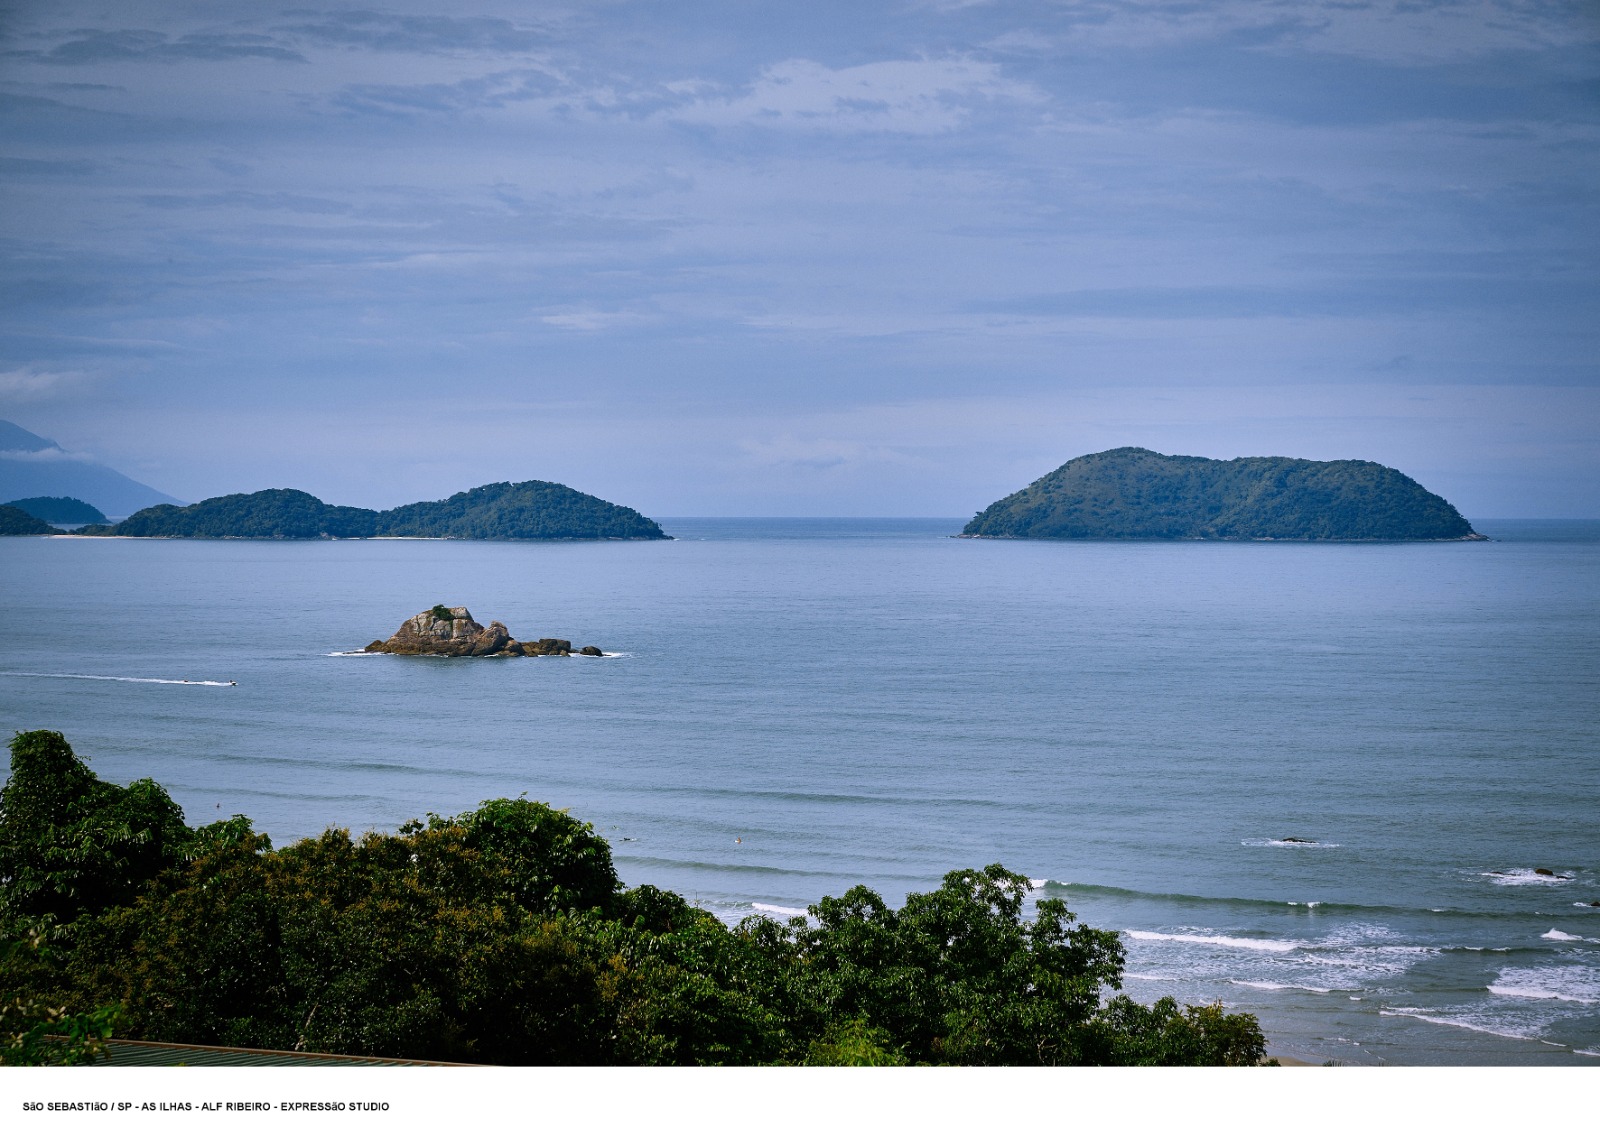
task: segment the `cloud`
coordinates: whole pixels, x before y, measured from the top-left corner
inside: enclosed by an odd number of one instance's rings
[[[913,461],[910,456],[881,445],[843,438],[802,438],[787,434],[764,438],[747,438],[737,442],[743,460],[771,467],[795,467],[813,470],[826,470],[869,463],[907,464]]]
[[[0,56],[0,333],[0,403],[100,427],[89,443],[160,440],[177,490],[285,483],[284,466],[315,465],[345,501],[376,505],[499,477],[479,450],[426,459],[365,455],[382,480],[338,451],[314,459],[295,425],[358,423],[396,405],[579,400],[595,408],[560,464],[598,489],[614,480],[669,505],[744,512],[975,508],[1078,452],[1135,442],[1183,452],[1355,452],[1373,423],[1353,420],[1389,386],[1449,383],[1476,428],[1456,452],[1470,468],[1511,420],[1473,404],[1477,387],[1504,383],[1503,410],[1548,403],[1534,385],[1590,386],[1598,375],[1595,197],[1600,141],[1583,70],[1592,70],[1593,0],[1429,3],[1425,0],[1148,0],[711,7],[628,0],[578,5],[465,0],[261,0],[255,5],[55,0],[10,6]],[[1336,418],[1299,406],[1246,434],[1208,425],[1259,410],[1243,390],[1188,404],[1119,391],[1130,386],[1249,383],[1354,395]],[[1592,403],[1563,406],[1560,423],[1597,457]],[[967,396],[945,426],[892,403]],[[702,439],[684,411],[717,411],[731,422]],[[640,424],[627,449],[595,449],[628,417]],[[460,467],[458,486],[411,476],[425,466]],[[1588,513],[1575,496],[1527,505]],[[1050,397],[1107,385],[1099,403]]]
[[[988,43],[993,51],[1028,54],[1038,52],[1046,39],[1059,48],[1146,49],[1225,42],[1256,50],[1340,55],[1403,65],[1430,65],[1508,51],[1531,51],[1600,41],[1600,21],[1582,19],[1581,5],[1505,0],[1225,0],[1200,5],[1185,0],[1075,0],[1048,13],[1033,13],[1034,28],[1008,30]]]
[[[722,127],[749,126],[807,131],[882,132],[921,135],[946,133],[966,126],[979,109],[997,104],[1042,104],[1048,97],[1036,87],[1007,77],[998,63],[967,57],[889,59],[835,69],[808,59],[789,59],[763,68],[752,82],[742,86],[689,77],[660,83],[614,78],[604,83],[580,81],[574,74],[548,62],[445,82],[348,85],[337,95],[336,104],[348,110],[406,116],[532,105],[536,112]]]
[[[123,61],[222,61],[254,58],[303,63],[307,61],[303,55],[277,38],[257,33],[227,33],[195,32],[173,38],[162,32],[143,29],[85,29],[64,33],[69,37],[47,50],[18,51],[11,54],[50,64],[71,65],[95,65]]]
[[[735,95],[700,95],[692,85],[677,85],[680,92],[696,92],[693,99],[663,114],[674,121],[722,126],[745,125],[816,130],[936,134],[962,127],[975,109],[988,102],[1037,103],[1047,98],[1036,87],[1007,78],[996,63],[965,57],[889,60],[835,69],[807,59],[793,59],[769,66],[747,90]]]
[[[549,32],[493,17],[427,15],[407,16],[371,11],[337,11],[305,14],[305,19],[277,27],[277,31],[317,43],[387,52],[461,54],[530,52],[549,41]]]
[[[56,372],[39,370],[32,368],[23,368],[0,372],[0,398],[15,401],[26,401],[57,397],[65,389],[73,387],[84,378],[80,372]]]
[[[37,451],[15,450],[0,450],[0,460],[30,463],[54,463],[66,461],[72,462],[93,463],[94,459],[91,455],[79,452],[70,452],[56,447]]]
[[[348,203],[287,192],[267,192],[227,191],[202,194],[149,194],[137,196],[136,201],[147,207],[164,210],[189,211],[206,208],[235,207],[263,211],[284,211],[303,214],[328,215],[354,215],[357,209]]]
[[[0,176],[20,178],[81,178],[105,170],[108,165],[88,159],[42,159],[14,156],[0,156]]]
[[[593,309],[563,309],[539,315],[539,322],[565,330],[588,333],[625,327],[636,327],[657,321],[656,316],[634,311],[608,311]]]
[[[452,114],[470,110],[503,108],[513,104],[552,99],[562,93],[576,90],[559,74],[543,67],[526,67],[446,82],[419,84],[352,84],[342,89],[333,102],[346,110],[408,117],[419,113]]]

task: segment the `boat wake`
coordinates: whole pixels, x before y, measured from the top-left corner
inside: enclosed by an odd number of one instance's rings
[[[44,673],[13,671],[0,672],[0,676],[25,677],[55,679],[69,679],[114,682],[207,687],[236,687],[236,681],[224,681],[154,678],[139,678],[120,676],[62,673]]]

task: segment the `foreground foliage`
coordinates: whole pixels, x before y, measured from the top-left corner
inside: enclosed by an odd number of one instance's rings
[[[667,890],[619,885],[606,842],[567,814],[528,800],[492,800],[458,817],[435,816],[354,840],[341,829],[276,850],[241,817],[191,830],[160,786],[146,779],[124,788],[96,779],[57,732],[17,735],[10,781],[0,793],[0,931],[11,946],[0,954],[0,997],[15,1000],[1,1028],[18,1055],[82,1061],[111,1033],[155,1040],[512,1064],[1256,1064],[1265,1042],[1253,1016],[1105,996],[1119,987],[1124,953],[1115,933],[1077,925],[1062,900],[1041,899],[1026,919],[1027,880],[997,865],[949,873],[937,889],[913,895],[896,911],[865,886],[821,900],[809,918],[782,923],[755,917],[731,928]]]
[[[52,1006],[21,995],[0,998],[0,1065],[79,1065],[106,1055],[106,1042],[121,1021],[121,1006],[113,1003],[86,1012],[72,1013],[66,1007]],[[0,942],[0,965],[18,970],[51,957],[40,933],[34,930],[23,938]]]

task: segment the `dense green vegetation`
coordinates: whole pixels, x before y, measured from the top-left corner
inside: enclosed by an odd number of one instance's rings
[[[1076,925],[1064,902],[1046,898],[1025,918],[1026,879],[999,866],[955,872],[896,911],[865,886],[820,901],[809,920],[748,919],[732,929],[670,891],[619,885],[606,842],[567,814],[527,800],[494,800],[455,818],[435,816],[354,840],[341,829],[277,850],[242,817],[192,829],[153,780],[120,787],[96,779],[58,732],[33,731],[14,738],[11,776],[0,796],[0,964],[0,1040],[22,1058],[49,1033],[65,1033],[80,1058],[107,1034],[157,1040],[514,1064],[1256,1064],[1265,1046],[1254,1017],[1164,1000],[1149,1008],[1107,993],[1119,987],[1124,953],[1115,933]]]
[[[413,503],[385,511],[329,505],[300,490],[277,489],[212,498],[186,507],[163,505],[143,509],[116,526],[94,526],[80,531],[87,534],[144,537],[236,538],[291,538],[400,536],[435,538],[573,540],[578,539],[665,538],[658,524],[634,511],[555,483],[534,481],[484,485],[437,502]]]
[[[72,497],[32,497],[12,501],[7,504],[46,522],[61,522],[75,524],[105,523],[107,519],[101,511],[88,503]]]
[[[62,532],[40,519],[20,508],[10,505],[0,505],[0,536],[19,536],[55,534]]]
[[[657,523],[634,511],[553,482],[530,481],[484,485],[437,502],[412,503],[379,514],[377,533],[388,536],[445,537],[483,539],[663,539],[665,535]]]
[[[373,534],[377,516],[373,510],[329,505],[302,491],[290,489],[270,489],[251,494],[237,494],[208,499],[189,506],[159,505],[140,510],[116,526],[83,531],[130,537],[273,538],[363,537]]]
[[[1076,458],[1022,490],[994,503],[967,524],[963,535],[980,537],[1338,540],[1421,540],[1475,538],[1471,525],[1450,504],[1397,470],[1367,461],[1320,462],[1278,457],[1241,458],[1230,461],[1164,455],[1138,448],[1123,448]]]

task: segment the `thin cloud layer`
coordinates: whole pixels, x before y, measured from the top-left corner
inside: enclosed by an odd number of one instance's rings
[[[805,59],[787,60],[766,68],[747,90],[731,96],[699,93],[698,85],[680,85],[696,93],[695,100],[666,114],[680,122],[724,127],[740,125],[834,131],[897,132],[919,134],[950,132],[966,123],[975,105],[999,102],[1038,104],[1045,98],[1029,85],[1008,79],[996,63],[966,59],[889,60],[836,69]]]
[[[1131,443],[1184,452],[1368,456],[1406,468],[1472,513],[1599,514],[1600,238],[1592,220],[1600,179],[1600,22],[1586,4],[1532,0],[1078,1],[1071,3],[567,4],[260,4],[246,11],[162,0],[117,9],[61,0],[18,7],[0,39],[0,413],[186,498],[287,483],[348,504],[392,504],[494,479],[552,477],[655,512],[967,513],[1076,452]],[[503,437],[540,442],[541,472],[510,472],[474,444],[486,417]],[[437,431],[428,459],[395,459],[387,434],[421,408]],[[965,449],[944,416],[954,410],[972,435]]]

